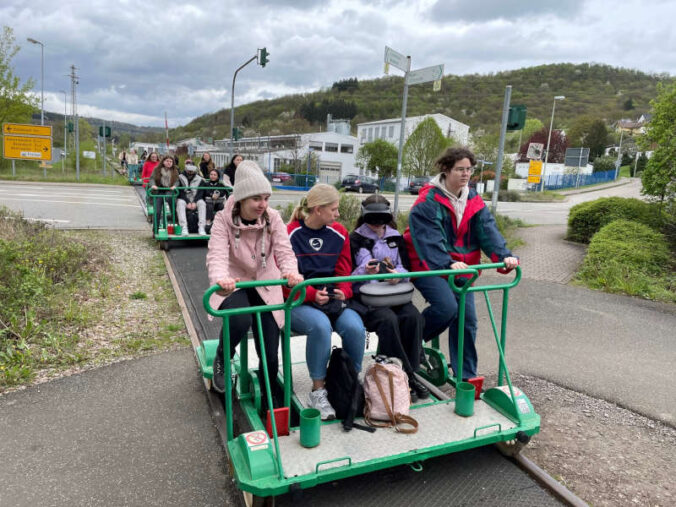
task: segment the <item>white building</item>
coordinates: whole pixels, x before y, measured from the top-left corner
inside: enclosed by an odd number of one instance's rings
[[[137,142],[131,142],[129,148],[130,150],[135,149],[137,154],[140,156],[144,151],[148,153],[156,152],[160,154],[164,154],[168,151],[173,153],[176,149],[176,144],[171,144],[167,147],[166,143],[159,143]]]
[[[433,118],[441,130],[444,136],[453,138],[463,145],[469,144],[469,126],[455,120],[443,114],[436,113],[427,115],[410,117],[406,118],[405,127],[404,143],[422,120],[424,120],[429,117]],[[358,124],[357,131],[357,137],[359,141],[359,146],[377,139],[383,139],[393,144],[398,147],[400,136],[401,118],[394,118],[392,119],[382,120]]]
[[[307,160],[308,152],[312,152],[311,172],[317,175],[319,181],[331,184],[341,179],[348,174],[355,174],[359,172],[355,165],[355,158],[358,147],[356,137],[335,132],[317,132],[319,133],[296,134],[242,138],[234,143],[234,152],[241,154],[246,159],[255,160],[265,172],[277,172],[284,166],[300,167],[300,164]],[[228,153],[230,149],[230,139],[215,140],[216,146],[220,152]]]

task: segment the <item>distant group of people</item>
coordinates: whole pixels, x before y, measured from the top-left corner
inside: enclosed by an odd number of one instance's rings
[[[280,304],[291,288],[304,280],[326,277],[464,268],[479,263],[482,249],[493,262],[504,262],[508,271],[519,264],[508,248],[482,198],[467,185],[476,161],[468,149],[450,148],[436,162],[438,175],[422,189],[410,212],[409,225],[403,235],[399,233],[387,199],[377,194],[364,199],[357,227],[350,233],[339,221],[339,193],[333,186],[316,183],[296,207],[288,224],[284,224],[278,211],[268,206],[272,191],[270,183],[254,161],[231,161],[235,169],[228,177],[233,184],[233,193],[226,201],[223,210],[215,215],[206,261],[210,283],[219,285],[222,290],[212,295],[211,305],[218,309]],[[466,295],[465,337],[463,366],[456,365],[458,299],[444,277],[413,278],[412,282],[430,304],[421,314],[412,303],[374,308],[361,298],[362,282],[307,287],[303,303],[290,311],[291,329],[296,333],[306,335],[306,361],[312,387],[308,395],[309,406],[319,409],[323,420],[335,419],[335,411],[329,402],[325,381],[333,331],[337,332],[357,371],[361,370],[367,330],[378,333],[380,353],[400,358],[408,376],[412,400],[429,397],[429,390],[413,375],[420,364],[422,343],[448,329],[452,368],[465,380],[477,375],[477,359],[475,346],[477,322],[472,292]],[[277,382],[280,329],[284,323],[284,312],[261,313],[262,331],[274,406],[283,404],[281,389]],[[253,327],[256,349],[260,357],[258,330],[252,315],[237,315],[230,318],[230,359],[249,329]],[[224,360],[222,332],[213,366],[213,388],[222,394],[229,369]],[[250,280],[271,280],[286,278],[288,287],[270,286],[236,290],[236,282]],[[462,284],[467,278],[457,277],[454,283]],[[403,278],[389,280],[393,284],[401,283]],[[263,364],[259,369],[262,387]]]
[[[222,171],[216,167],[209,152],[203,154],[197,166],[189,156],[184,162],[184,170],[180,173],[178,156],[166,155],[161,158],[157,152],[151,152],[148,156],[144,150],[141,158],[145,159],[141,172],[143,188],[151,187],[154,203],[154,209],[158,211],[157,220],[161,222],[164,218],[166,200],[178,187],[178,194],[176,198],[176,218],[181,229],[180,235],[185,236],[190,234],[189,214],[197,214],[197,235],[207,235],[217,212],[223,209],[227,191],[235,177],[235,170],[243,158],[238,154],[234,155],[228,166]],[[173,221],[173,216],[168,219]]]

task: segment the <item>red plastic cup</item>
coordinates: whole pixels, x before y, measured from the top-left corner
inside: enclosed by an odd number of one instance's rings
[[[174,225],[172,224],[168,224],[167,229],[168,234],[174,234]]]

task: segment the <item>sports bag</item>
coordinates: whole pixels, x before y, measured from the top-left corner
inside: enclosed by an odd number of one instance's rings
[[[403,370],[398,359],[377,355],[376,360],[367,370],[364,377],[364,391],[365,399],[364,418],[368,425],[376,427],[393,427],[397,432],[406,433],[415,433],[418,429],[418,422],[412,417],[408,415],[411,401],[407,374]]]

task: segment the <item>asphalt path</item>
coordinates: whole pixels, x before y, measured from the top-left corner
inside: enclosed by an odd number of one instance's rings
[[[107,185],[1,181],[0,186],[0,204],[13,210],[22,212],[25,218],[49,223],[56,228],[65,229],[82,229],[86,228],[128,230],[146,230],[148,227],[143,214],[139,213],[139,201],[133,187]]]

